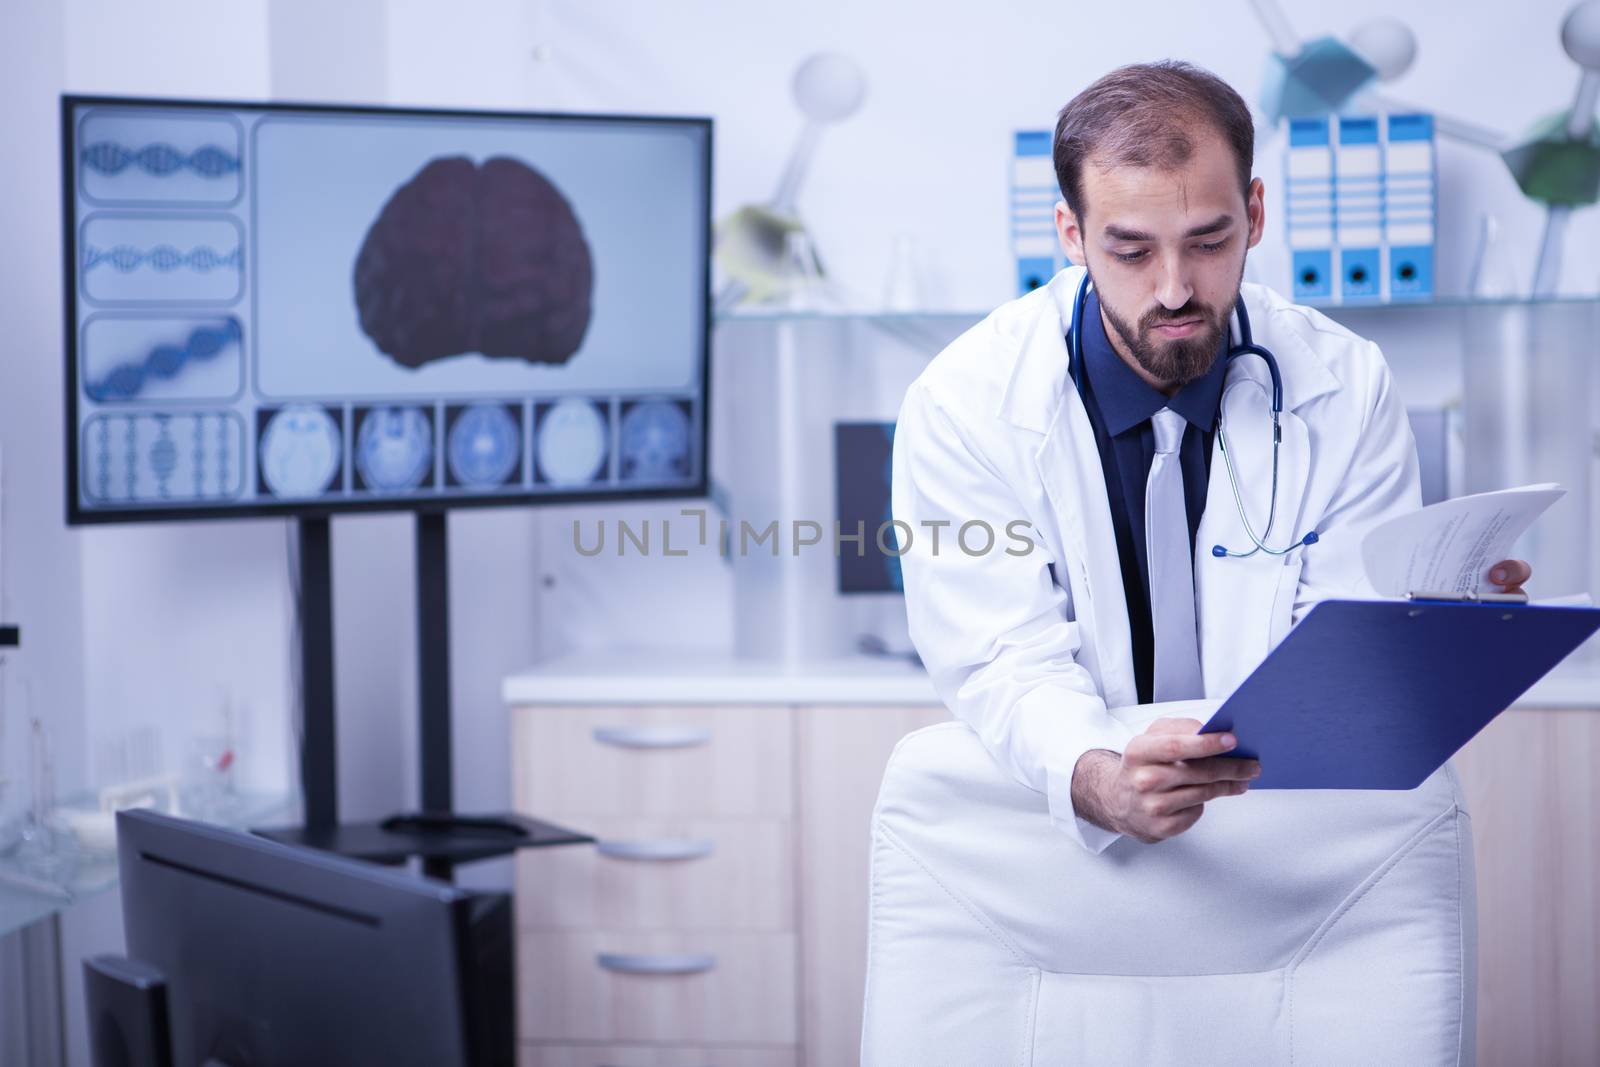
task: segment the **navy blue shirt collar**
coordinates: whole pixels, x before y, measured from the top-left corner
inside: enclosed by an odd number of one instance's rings
[[[1219,345],[1218,355],[1210,370],[1203,376],[1185,385],[1170,398],[1143,380],[1118,354],[1107,337],[1096,291],[1091,288],[1084,304],[1085,321],[1081,332],[1084,366],[1082,370],[1093,383],[1093,390],[1109,434],[1116,436],[1145,422],[1163,407],[1170,407],[1203,432],[1211,433],[1215,424],[1226,371],[1229,336],[1225,334]]]

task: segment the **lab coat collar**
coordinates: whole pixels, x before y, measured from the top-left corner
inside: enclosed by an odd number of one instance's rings
[[[1053,422],[1064,395],[1072,390],[1065,333],[1071,322],[1074,297],[1085,272],[1080,266],[1070,266],[1057,273],[1046,286],[1019,299],[1011,307],[1017,317],[1009,330],[1016,339],[1018,354],[997,412],[1000,418],[1017,427],[1045,434]],[[1338,389],[1341,385],[1298,331],[1277,328],[1272,312],[1282,306],[1282,299],[1266,287],[1246,282],[1240,290],[1251,320],[1255,342],[1275,353],[1283,381],[1285,410],[1293,411],[1316,398]],[[1227,382],[1243,375],[1270,389],[1270,375],[1263,360],[1250,356],[1228,361]],[[1240,339],[1237,313],[1230,317],[1230,334],[1235,344]]]

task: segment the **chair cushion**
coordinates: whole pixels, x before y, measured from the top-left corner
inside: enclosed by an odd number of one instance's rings
[[[1210,802],[1198,824],[1180,836],[1152,846],[1124,837],[1096,856],[1051,827],[1044,796],[1008,778],[965,724],[953,721],[918,731],[903,739],[890,760],[874,815],[868,985],[862,1059],[868,1063],[948,1063],[1055,1062],[1357,1062],[1457,1063],[1471,1060],[1474,930],[1470,827],[1453,772],[1448,765],[1411,791],[1265,790]],[[1145,707],[1117,713],[1138,730],[1155,714]]]

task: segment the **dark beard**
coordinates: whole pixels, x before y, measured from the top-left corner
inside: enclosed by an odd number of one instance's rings
[[[1141,317],[1136,330],[1101,298],[1100,304],[1103,314],[1140,366],[1155,379],[1168,385],[1181,386],[1204,376],[1211,368],[1220,350],[1224,332],[1229,329],[1228,313],[1218,314],[1215,310],[1191,300],[1173,312],[1159,306]],[[1201,330],[1192,336],[1163,341],[1151,335],[1156,324],[1200,318],[1204,324]],[[1234,302],[1230,300],[1227,306],[1230,313]]]

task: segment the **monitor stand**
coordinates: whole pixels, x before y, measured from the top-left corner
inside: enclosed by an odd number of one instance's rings
[[[450,692],[447,511],[439,510],[416,513],[416,588],[419,689],[420,812],[400,814],[371,823],[343,824],[338,822],[330,520],[325,515],[299,518],[298,604],[303,708],[301,765],[304,806],[304,826],[255,830],[263,837],[381,863],[400,863],[418,855],[426,875],[451,881],[456,864],[504,855],[522,848],[593,842],[593,838],[549,823],[512,814],[463,816],[454,812]]]

